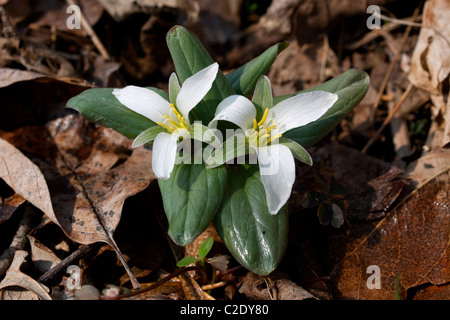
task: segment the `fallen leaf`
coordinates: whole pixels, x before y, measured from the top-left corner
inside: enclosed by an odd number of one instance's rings
[[[2,200],[0,197],[0,224],[5,221],[9,219],[16,210],[22,204],[26,201],[26,199],[16,193],[15,194]]]
[[[448,23],[448,17],[450,13],[450,2],[447,0],[430,0],[425,2],[423,10],[423,26],[420,31],[419,37],[411,59],[411,69],[408,78],[414,85],[426,90],[431,94],[431,99],[436,108],[434,109],[435,116],[439,113],[443,115],[444,121],[443,126],[444,132],[440,146],[444,146],[450,143],[450,104],[449,100],[448,87],[450,71],[450,55],[448,54],[450,49],[450,26]]]
[[[48,132],[42,138],[42,128],[22,128],[17,132],[8,134],[9,139],[32,154],[33,162],[4,140],[1,146],[6,152],[2,152],[6,167],[0,170],[0,176],[17,192],[49,216],[51,220],[60,226],[70,239],[78,243],[89,244],[100,241],[108,243],[115,251],[129,274],[134,288],[139,286],[113,238],[113,234],[120,220],[122,208],[125,199],[145,189],[154,178],[151,168],[151,151],[144,148],[135,149],[128,158],[130,141],[111,130],[100,127],[93,131],[93,126],[84,127],[85,121],[80,115],[70,115],[64,118],[55,120],[47,124]],[[92,145],[86,146],[87,133],[95,136]],[[23,171],[28,169],[31,173],[23,175]],[[118,154],[118,150],[122,153],[123,161]]]
[[[259,300],[299,300],[312,299],[317,300],[317,298],[307,291],[290,280],[286,279],[284,275],[277,273],[270,276],[270,280],[266,278],[249,271],[242,281],[242,282],[238,291],[250,299]]]
[[[180,279],[184,294],[186,300],[215,300],[213,297],[203,290],[201,288],[197,282],[191,275],[183,273],[178,278]]]
[[[425,3],[423,11],[423,23],[424,27],[421,28],[418,40],[412,56],[411,67],[411,71],[409,75],[409,79],[413,84],[426,90],[433,94],[437,95],[442,94],[441,89],[441,84],[448,76],[450,72],[450,56],[448,55],[450,43],[448,39],[450,39],[450,26],[448,23],[448,16],[450,12],[450,2],[446,0],[430,0]]]
[[[446,169],[450,167],[450,150],[448,149],[441,148],[431,151],[433,152],[426,153],[414,162],[409,165],[406,170],[407,177],[412,181],[413,186],[417,187],[423,184],[428,180],[441,172]]]
[[[1,299],[6,300],[34,300],[38,299],[43,300],[52,300],[48,292],[48,288],[39,283],[29,276],[20,271],[20,267],[23,263],[28,253],[22,250],[17,250],[15,254],[13,262],[7,272],[5,277],[0,284]]]
[[[20,70],[19,69],[5,68],[1,68],[0,71],[0,87],[6,87],[14,83],[21,81],[25,81],[32,80],[37,78],[44,77],[44,75],[40,73],[36,72]]]
[[[441,284],[450,281],[450,270],[448,266],[450,237],[449,183],[450,179],[450,168],[447,168],[417,188],[393,210],[373,229],[356,249],[348,254],[333,270],[330,277],[334,287],[336,297],[350,299],[394,299],[397,293],[402,299],[406,297],[406,290],[426,283]],[[368,266],[379,266],[381,275],[381,289],[370,289],[366,282],[369,281]],[[395,284],[398,280],[398,290]]]
[[[450,298],[450,287],[449,283],[444,285],[438,286],[430,286],[423,288],[419,289],[414,296],[413,300],[426,300],[430,301],[441,300],[449,300]]]
[[[39,270],[43,272],[47,272],[62,261],[47,247],[41,243],[34,237],[30,235],[27,235],[30,243],[31,249],[31,257],[34,264]]]
[[[18,194],[27,200],[40,210],[45,213],[53,220],[57,222],[52,206],[49,192],[46,181],[39,168],[22,153],[12,145],[0,137],[0,177]]]

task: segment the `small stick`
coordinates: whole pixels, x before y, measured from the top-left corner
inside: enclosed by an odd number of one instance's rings
[[[11,264],[13,260],[16,251],[24,248],[28,240],[26,236],[30,230],[34,215],[34,211],[33,207],[27,206],[24,210],[24,212],[19,224],[17,231],[9,247],[1,254],[0,259],[0,277],[7,271]]]
[[[384,121],[381,126],[368,142],[362,150],[361,153],[366,153],[367,151],[374,142],[378,139],[382,132],[389,123],[394,116],[398,111],[413,87],[413,83],[409,83],[408,87],[407,88],[400,99],[392,110],[388,116]]]
[[[101,55],[103,59],[108,60],[110,59],[110,56],[106,49],[103,45],[102,43],[93,29],[84,15],[80,9],[80,14],[81,24],[83,28],[84,28],[91,39],[93,43]],[[70,5],[77,5],[74,0],[66,0],[66,2]]]
[[[159,280],[148,287],[139,290],[126,294],[115,296],[114,297],[100,296],[100,300],[117,300],[130,297],[144,293],[152,290],[160,286],[166,282],[177,276],[178,276],[183,273],[190,271],[197,271],[201,273],[204,280],[207,277],[203,269],[197,266],[189,266],[191,267],[186,267],[179,269],[176,271]]]
[[[204,291],[205,291],[214,289],[222,287],[228,284],[228,282],[222,281],[220,282],[219,282],[212,284],[205,285],[200,288]]]
[[[54,267],[39,277],[38,282],[43,283],[53,278],[63,270],[65,270],[69,265],[73,264],[73,261],[79,259],[90,251],[96,246],[93,245],[81,245],[80,247],[64,259]]]
[[[391,75],[400,57],[401,52],[406,44],[408,38],[412,28],[412,26],[408,25],[402,38],[400,46],[389,66],[384,76],[382,84],[380,88],[377,96],[372,106],[373,110],[370,118],[373,120],[376,108],[377,108],[380,102]],[[417,7],[413,14],[413,19],[414,21],[419,12],[419,7]]]
[[[321,64],[319,78],[320,82],[323,82],[325,78],[326,72],[326,67],[329,50],[329,45],[328,36],[326,35],[324,35],[323,42],[323,51],[321,60]]]

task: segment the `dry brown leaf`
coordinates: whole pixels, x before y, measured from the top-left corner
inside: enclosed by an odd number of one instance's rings
[[[0,169],[0,176],[17,192],[45,213],[75,242],[86,244],[102,241],[112,245],[130,276],[134,288],[139,286],[113,238],[113,234],[120,220],[122,208],[125,199],[145,189],[154,178],[151,168],[151,151],[144,148],[135,149],[128,157],[130,141],[112,130],[100,127],[93,130],[80,115],[72,115],[53,121],[48,124],[47,136],[42,137],[43,128],[23,128],[16,132],[7,134],[10,140],[33,154],[33,163],[13,146],[2,139],[2,148],[3,165]],[[88,137],[96,140],[89,146],[85,142]],[[24,175],[22,170],[32,170]]]
[[[52,300],[48,292],[48,288],[39,283],[29,276],[20,271],[20,267],[23,263],[28,253],[22,250],[18,250],[15,254],[13,262],[7,272],[5,277],[0,284],[1,299],[8,300],[34,300],[38,299],[45,300]]]
[[[41,77],[45,76],[41,74],[36,72],[19,70],[20,69],[5,68],[1,68],[0,71],[0,87],[5,87],[19,81],[23,81],[32,80]]]
[[[2,200],[0,197],[0,224],[5,221],[9,219],[16,210],[22,204],[26,201],[26,199],[16,193],[15,194]]]
[[[12,145],[0,137],[0,176],[13,190],[31,203],[40,210],[48,215],[51,219],[57,223],[56,217],[54,213],[49,192],[46,181],[39,168],[22,153]]]
[[[417,292],[414,296],[414,300],[427,300],[431,301],[440,300],[450,300],[450,284],[444,284],[446,285],[436,286],[431,286],[419,289]]]
[[[180,279],[186,300],[215,300],[213,297],[203,290],[201,288],[197,282],[193,277],[188,274],[182,273],[178,278]]]
[[[352,299],[394,299],[397,293],[402,299],[406,297],[407,290],[425,283],[442,284],[450,281],[450,269],[447,262],[450,257],[449,247],[450,241],[450,223],[449,196],[450,168],[447,168],[420,186],[405,199],[385,218],[372,230],[354,251],[350,252],[341,262],[336,265],[331,274],[331,278],[337,297]],[[369,289],[367,281],[371,273],[367,274],[367,268],[372,265],[380,267],[381,279],[381,289]],[[397,280],[399,284],[397,289],[395,284]]]
[[[431,93],[437,95],[441,94],[441,84],[448,76],[450,72],[450,40],[450,26],[448,23],[448,17],[450,13],[450,2],[446,0],[429,0],[424,4],[423,21],[424,28],[422,26],[419,36],[412,58],[411,71],[408,79],[417,86],[427,90]]]
[[[31,257],[34,264],[39,270],[43,272],[47,272],[58,264],[61,260],[47,247],[41,243],[34,237],[30,235],[27,235],[30,243],[31,249]]]
[[[438,174],[444,170],[450,168],[450,150],[442,148],[423,155],[417,160],[409,165],[406,171],[408,178],[412,180],[413,185],[417,187],[423,184],[431,178]]]
[[[122,300],[180,300],[184,297],[184,293],[182,285],[180,281],[173,280],[164,283],[150,291],[138,295],[127,297]],[[144,289],[154,284],[155,283],[146,283],[141,285],[143,289]]]
[[[444,126],[444,134],[441,145],[444,146],[450,142],[450,107],[448,91],[450,68],[450,26],[448,23],[448,17],[450,14],[450,2],[447,0],[430,0],[425,3],[423,13],[423,23],[416,46],[413,53],[411,63],[411,69],[408,79],[415,85],[428,91],[431,95],[431,99],[436,108],[434,111],[435,117],[439,112],[443,115],[445,123]]]
[[[317,300],[317,298],[304,289],[288,279],[287,280],[283,274],[275,274],[270,276],[271,279],[266,278],[249,271],[242,281],[239,291],[250,299],[263,300],[299,300],[312,299]]]

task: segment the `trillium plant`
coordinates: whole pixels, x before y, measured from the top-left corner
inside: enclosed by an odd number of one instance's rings
[[[100,125],[111,128],[133,140],[133,149],[146,144],[152,147],[152,168],[158,180],[168,224],[168,234],[176,244],[183,246],[191,242],[212,223],[236,260],[251,271],[265,275],[271,273],[281,261],[287,244],[288,226],[288,202],[295,179],[295,159],[307,165],[313,165],[312,158],[305,148],[317,142],[330,132],[366,94],[369,82],[368,76],[364,72],[352,69],[314,88],[284,96],[273,97],[270,80],[265,76],[278,54],[288,46],[285,42],[274,45],[257,57],[225,75],[195,35],[182,27],[176,25],[168,32],[166,40],[176,71],[168,79],[168,92],[152,87],[96,88],[88,89],[68,101],[67,107],[78,110],[84,117]]]

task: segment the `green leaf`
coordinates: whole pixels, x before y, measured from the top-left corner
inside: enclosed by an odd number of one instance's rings
[[[168,219],[169,225],[168,233],[174,242],[182,246],[186,245],[196,238],[199,234],[205,230],[214,217],[219,207],[222,200],[225,188],[227,174],[224,166],[212,169],[206,169],[203,164],[180,164],[175,166],[168,180],[158,179],[159,186],[161,191],[165,212]]]
[[[202,262],[211,249],[214,243],[214,242],[213,238],[209,237],[202,243],[202,244],[199,249],[198,252],[199,257]]]
[[[231,164],[230,161],[237,158],[237,160],[232,162],[232,164],[240,164],[240,160],[245,161],[245,158],[241,158],[250,152],[246,142],[245,134],[242,132],[238,132],[238,133],[229,138],[221,145],[215,149],[206,161],[207,168],[213,168],[221,165],[225,163]]]
[[[176,265],[178,267],[184,267],[194,263],[199,262],[197,261],[199,260],[194,257],[188,256],[178,261]]]
[[[159,133],[168,131],[166,129],[158,125],[149,128],[140,133],[134,140],[132,144],[132,148],[135,148],[147,143],[149,144],[153,142],[156,138]]]
[[[261,76],[256,85],[252,100],[256,108],[257,112],[257,119],[261,119],[263,115],[266,108],[272,108],[273,104],[273,96],[270,81],[267,76]]]
[[[156,125],[153,121],[135,112],[121,104],[112,93],[113,88],[92,88],[84,91],[78,95],[72,98],[67,102],[66,107],[74,109],[78,111],[87,119],[97,124],[113,129],[127,137],[132,138],[136,137],[145,130]],[[147,88],[161,95],[163,98],[168,99],[168,95],[163,91],[156,88]]]
[[[182,83],[189,77],[215,62],[200,41],[195,35],[183,27],[179,26],[174,26],[167,34],[166,38],[167,44],[175,66],[176,72],[180,82]],[[204,123],[208,123],[213,119],[217,105],[225,98],[235,93],[233,89],[226,79],[220,69],[211,88],[204,98],[190,113],[191,123],[195,120],[200,120]]]
[[[194,139],[201,141],[216,147],[220,147],[221,143],[220,138],[216,136],[215,131],[210,128],[204,125],[199,122],[194,122],[191,126],[189,132],[191,138]]]
[[[288,216],[286,206],[281,209],[277,215],[270,214],[267,207],[264,188],[261,182],[258,165],[246,166],[241,166],[227,167],[229,171],[226,190],[222,204],[213,222],[217,231],[232,254],[243,266],[256,273],[266,275],[272,272],[282,259],[287,244],[288,228]]]
[[[259,78],[268,72],[278,54],[286,48],[287,48],[289,43],[283,42],[274,45],[269,48],[260,55],[225,76],[236,93],[248,97],[254,89]]]
[[[181,88],[179,83],[177,75],[174,73],[173,72],[169,78],[169,85],[168,83],[169,89],[169,102],[176,105],[176,98]]]
[[[311,146],[317,142],[325,136],[342,121],[345,116],[360,102],[367,92],[369,85],[369,77],[365,72],[353,69],[351,69],[336,77],[322,84],[307,90],[301,91],[295,94],[313,91],[321,90],[337,94],[338,99],[333,106],[319,119],[311,123],[301,127],[293,129],[282,135],[304,146]],[[274,97],[274,103],[275,105],[281,101],[294,95],[284,95],[286,96]]]
[[[310,155],[306,149],[305,149],[299,144],[294,141],[291,140],[284,137],[280,137],[282,138],[279,138],[279,143],[284,145],[288,147],[292,153],[295,158],[304,163],[310,165],[314,164]]]

